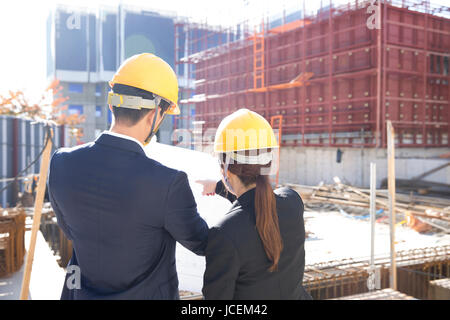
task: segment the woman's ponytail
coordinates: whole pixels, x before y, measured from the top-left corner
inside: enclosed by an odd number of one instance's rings
[[[253,164],[230,163],[228,167],[229,171],[238,176],[242,183],[246,186],[256,183],[255,198],[255,205],[256,227],[262,242],[266,254],[269,260],[273,263],[268,270],[272,272],[277,270],[279,261],[283,247],[282,238],[280,232],[275,196],[268,175],[262,175],[263,169],[270,168],[271,162],[265,165]]]
[[[269,269],[270,273],[277,270],[280,257],[283,246],[282,240],[279,227],[278,216],[276,206],[276,201],[269,179],[268,175],[258,175],[256,179],[255,204],[256,226],[264,247],[267,256],[273,263]]]

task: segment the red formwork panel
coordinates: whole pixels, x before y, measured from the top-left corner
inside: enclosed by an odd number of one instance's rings
[[[365,50],[361,50],[357,51],[351,53],[353,54],[349,56],[350,61],[350,65],[349,69],[353,70],[357,70],[366,68],[370,67],[370,51],[363,49]]]
[[[244,93],[239,93],[241,94],[237,94],[237,105],[235,107],[239,108],[238,109],[242,108],[246,108],[247,107],[246,104],[246,94]]]
[[[324,58],[325,57],[319,57],[321,58],[317,58],[307,61],[308,65],[310,65],[310,72],[312,72],[318,77],[326,75],[328,72],[328,57]],[[325,67],[325,61],[327,61],[327,65]]]
[[[446,52],[450,46],[450,38],[448,35],[450,28],[450,19],[446,19],[441,17],[430,16],[428,20],[429,20],[429,24],[431,29],[437,30],[442,32],[432,32],[429,38],[429,44],[430,48],[434,50]],[[447,31],[447,34],[442,33]]]
[[[428,82],[428,92],[427,92],[432,100],[437,100],[442,101],[442,103],[450,101],[449,100],[449,91],[448,84],[444,84],[444,81],[437,79],[433,79]]]
[[[352,44],[351,33],[349,32],[339,32],[332,40],[334,44],[333,47],[334,49],[338,49],[346,47]],[[350,24],[351,22],[348,16],[342,16],[336,19],[333,19],[333,23],[332,27],[334,31],[345,29],[346,29],[352,26]]]
[[[256,92],[258,93],[254,93],[255,101],[255,108],[265,108],[265,94],[260,92]]]
[[[281,34],[278,38],[278,44],[279,62],[281,62],[282,63],[287,61],[289,58],[289,51],[291,51],[293,50],[288,48],[290,47],[288,46],[290,42],[289,39],[289,32]]]
[[[282,90],[282,101],[286,106],[293,107],[296,103],[297,105],[298,97],[298,88],[288,88],[290,89],[286,89]]]
[[[201,119],[209,113],[214,114],[214,121],[208,116],[206,127],[213,127],[226,115],[240,108],[250,108],[270,120],[270,116],[283,115],[286,127],[282,129],[285,134],[317,133],[327,137],[335,133],[362,131],[368,132],[375,136],[375,130],[385,130],[385,120],[391,120],[399,131],[400,146],[413,145],[438,146],[440,142],[448,144],[448,135],[449,110],[449,72],[444,70],[443,54],[448,56],[450,24],[448,19],[387,5],[386,37],[382,45],[382,65],[378,66],[377,32],[366,27],[367,15],[366,8],[332,15],[332,36],[329,32],[329,21],[326,16],[321,20],[311,20],[310,25],[279,34],[269,33],[265,38],[265,86],[287,83],[303,72],[314,72],[306,87],[298,87],[287,89],[270,89],[258,92],[253,91],[253,42],[249,41],[243,45],[230,44],[231,50],[197,63],[196,80],[206,79],[206,82],[198,84],[196,91],[207,95],[207,100],[197,104],[196,118]],[[325,144],[339,141],[352,144],[352,139],[337,138],[331,141],[322,137],[320,141]],[[381,87],[377,87],[377,72],[381,72]],[[219,99],[208,99],[216,94],[224,95]],[[374,139],[367,139],[366,143],[375,143]],[[385,145],[385,138],[380,142]],[[329,46],[332,42],[332,53]],[[386,99],[377,103],[380,98]]]
[[[306,53],[312,55],[325,52],[327,52],[329,43],[328,41],[329,37],[328,36],[329,27],[328,25],[328,21],[323,21],[313,26],[308,24],[307,31],[307,35],[309,34],[308,38],[313,38],[306,44],[310,46],[310,51]]]
[[[348,53],[344,54],[336,55],[333,57],[334,63],[334,69],[336,73],[338,73],[347,72],[350,68],[350,63],[353,59],[353,57]]]
[[[280,92],[275,91],[269,92],[268,93],[270,110],[269,108],[270,115],[265,115],[269,117],[273,115],[272,112],[273,109],[278,109],[280,108],[279,93]]]
[[[219,98],[220,103],[219,112],[225,112],[227,110],[231,107],[231,101],[230,97],[226,96],[224,97]]]
[[[350,98],[354,99],[358,99],[358,101],[361,99],[365,99],[370,95],[374,95],[374,91],[373,93],[370,88],[373,77],[367,76],[366,77],[362,77],[351,79],[352,80],[351,87],[351,92],[352,96]]]
[[[359,25],[360,27],[354,29],[354,44],[358,44],[356,45],[371,43],[376,40],[374,39],[375,33],[370,30],[372,29],[367,28],[367,15],[363,14],[360,14],[356,16],[355,21],[355,25]]]
[[[299,41],[295,39],[297,36],[295,32],[289,32],[289,40],[288,45],[286,49],[287,54],[286,55],[286,60],[290,61],[297,60],[301,57],[301,53],[302,53],[301,47],[299,44],[293,45],[291,45]]]
[[[401,44],[405,46],[411,46],[413,47],[419,44],[423,44],[424,40],[424,32],[419,28],[423,28],[425,24],[425,15],[421,13],[407,10],[400,8],[390,7],[387,13],[387,18],[389,22],[393,22],[389,26],[388,38],[388,42]],[[403,24],[407,24],[415,26],[416,28],[407,27]]]

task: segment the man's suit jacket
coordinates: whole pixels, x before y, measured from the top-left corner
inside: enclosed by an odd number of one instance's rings
[[[237,198],[230,193],[226,194],[223,183],[219,181],[215,192],[234,202],[232,207],[223,220],[210,230],[206,252],[206,270],[204,276],[203,294],[205,299],[248,300],[302,300],[311,298],[302,285],[305,263],[305,232],[303,215],[304,207],[301,197],[294,191],[288,188],[281,188],[274,191],[275,195],[279,224],[283,245],[277,271],[273,272],[267,271],[272,264],[266,254],[256,226],[255,205],[255,189],[251,189]]]
[[[60,149],[53,156],[51,161],[48,186],[50,199],[60,227],[73,244],[73,256],[69,264],[79,266],[81,273],[81,289],[70,289],[65,282],[61,299],[178,299],[178,281],[175,263],[175,247],[177,241],[190,250],[199,255],[204,255],[208,231],[207,225],[197,212],[196,204],[185,173],[167,167],[147,157],[139,144],[131,140],[104,133],[95,141],[78,147]]]

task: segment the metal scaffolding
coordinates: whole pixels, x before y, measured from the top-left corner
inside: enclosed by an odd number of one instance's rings
[[[374,5],[367,1],[350,1],[345,5],[335,6],[331,0],[328,6],[319,10],[315,15],[306,16],[304,3],[302,19],[271,28],[267,18],[251,33],[245,32],[251,28],[213,30],[189,40],[189,47],[203,50],[188,53],[180,62],[195,65],[195,95],[181,102],[195,104],[195,120],[205,120],[206,128],[216,128],[225,116],[240,108],[248,108],[261,114],[269,121],[275,116],[283,115],[283,145],[321,146],[386,147],[386,121],[390,119],[398,133],[397,146],[402,147],[450,147],[449,104],[450,11],[448,7],[432,5],[427,1],[378,1]],[[211,41],[218,33],[227,35],[213,45]]]

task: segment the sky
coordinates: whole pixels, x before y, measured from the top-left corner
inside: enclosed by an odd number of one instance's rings
[[[223,24],[235,20],[243,19],[243,14],[249,14],[250,10],[245,11],[241,10],[246,2],[252,6],[254,16],[260,11],[269,11],[277,7],[279,12],[280,2],[261,0],[229,0],[225,1],[199,0],[166,0],[162,1],[148,0],[59,0],[14,0],[12,1],[0,1],[0,38],[2,43],[0,53],[0,94],[12,89],[22,89],[32,95],[36,95],[47,87],[46,70],[46,19],[51,8],[58,4],[67,4],[82,7],[88,7],[95,8],[101,5],[117,6],[121,2],[150,9],[168,11],[177,15],[191,17],[203,22],[214,22],[218,24]],[[295,1],[284,1],[288,6]]]
[[[264,16],[282,14],[283,10],[289,11],[293,9],[300,10],[303,6],[303,0],[166,0],[162,1],[148,0],[22,0],[5,1],[1,0],[0,5],[0,38],[1,42],[0,59],[0,94],[11,89],[21,89],[35,95],[47,87],[46,70],[46,19],[51,8],[58,4],[67,4],[75,6],[96,8],[100,5],[106,5],[115,7],[121,2],[125,4],[147,8],[150,10],[170,12],[177,15],[191,18],[196,21],[220,25],[235,24],[246,19],[257,20]],[[323,2],[323,6],[329,5],[329,0],[306,0],[307,11],[317,10]],[[348,0],[334,0],[333,3],[346,3]],[[446,4],[449,0],[433,0]]]

